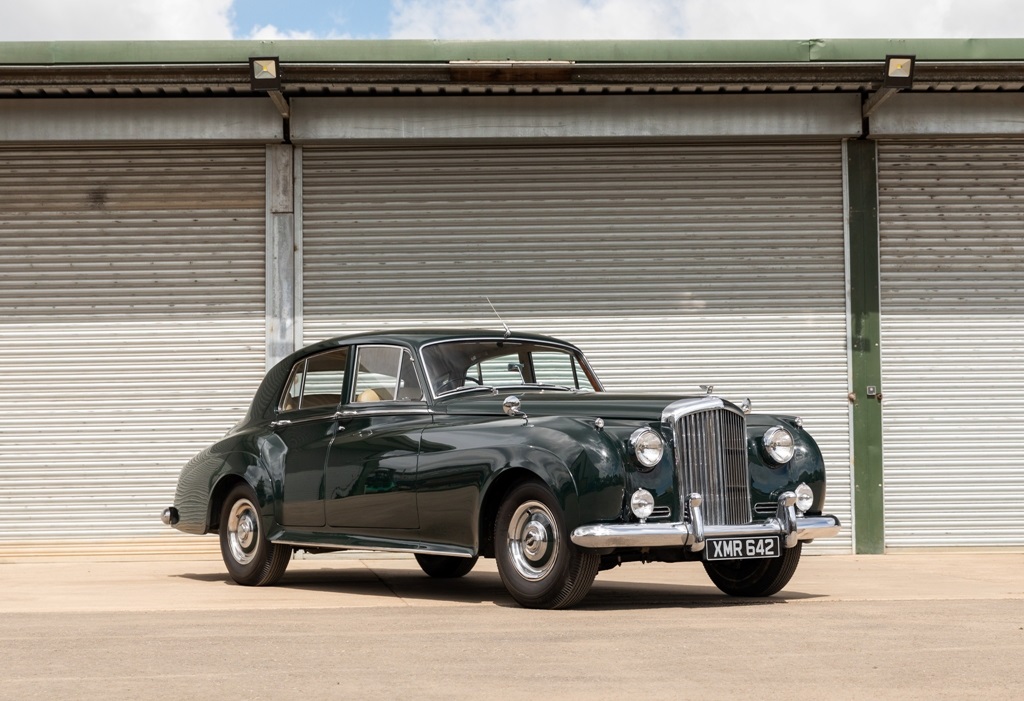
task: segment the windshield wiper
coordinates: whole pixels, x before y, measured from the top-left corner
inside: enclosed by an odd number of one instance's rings
[[[486,385],[478,385],[474,384],[440,392],[437,396],[438,398],[450,396],[457,394],[481,391],[485,391],[492,394],[497,393],[497,389],[494,387]]]

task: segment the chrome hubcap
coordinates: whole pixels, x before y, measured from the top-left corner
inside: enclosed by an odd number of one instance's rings
[[[259,515],[254,505],[247,499],[239,499],[233,506],[230,512],[227,526],[229,550],[233,559],[241,565],[246,565],[253,561],[259,541]]]
[[[557,531],[553,515],[546,505],[536,501],[531,501],[520,505],[513,515],[508,529],[508,552],[512,563],[519,574],[527,580],[536,581],[542,580],[549,574],[555,563],[559,545]]]

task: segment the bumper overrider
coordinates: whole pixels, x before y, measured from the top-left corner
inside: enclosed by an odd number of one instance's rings
[[[572,532],[571,539],[577,546],[596,549],[613,548],[689,546],[691,551],[696,552],[703,550],[706,538],[780,536],[785,548],[795,547],[799,542],[834,536],[840,531],[840,521],[833,515],[807,516],[799,515],[795,507],[797,497],[794,492],[785,492],[779,496],[776,514],[765,521],[731,525],[709,525],[704,523],[701,505],[703,501],[701,494],[693,493],[687,499],[690,522],[609,524],[582,525]]]

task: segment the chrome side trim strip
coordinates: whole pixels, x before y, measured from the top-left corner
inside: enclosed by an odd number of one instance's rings
[[[373,552],[386,552],[420,554],[425,554],[466,558],[471,558],[475,556],[470,552],[461,550],[457,551],[432,548],[426,545],[419,547],[391,547],[360,545],[342,545],[306,542],[296,539],[270,539],[275,543],[300,548],[309,548],[323,550],[363,550]]]

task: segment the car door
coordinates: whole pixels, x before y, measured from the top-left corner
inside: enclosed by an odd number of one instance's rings
[[[357,348],[353,370],[355,375],[350,391],[351,400],[340,407],[338,428],[328,451],[325,502],[327,526],[344,529],[405,530],[418,528],[415,488],[415,481],[421,433],[431,420],[423,395],[411,353],[402,347],[387,345],[365,345]]]
[[[275,460],[283,465],[280,523],[286,527],[307,527],[324,526],[326,522],[324,503],[325,486],[325,467],[328,450],[338,430],[338,409],[345,386],[349,349],[345,347],[304,358],[294,365],[279,407],[277,418],[272,424],[276,439]]]

